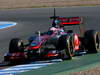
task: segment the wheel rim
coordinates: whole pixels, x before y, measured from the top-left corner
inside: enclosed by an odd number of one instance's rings
[[[73,42],[72,40],[70,43],[70,52],[72,57],[74,54],[74,50],[73,52],[74,47]]]
[[[99,38],[97,34],[96,39],[96,49],[99,50]]]

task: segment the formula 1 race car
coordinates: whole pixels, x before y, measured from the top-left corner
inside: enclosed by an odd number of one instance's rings
[[[28,44],[24,45],[23,41],[18,38],[15,38],[11,39],[9,46],[9,51],[4,57],[4,61],[10,61],[11,63],[14,62],[16,63],[28,60],[34,60],[32,61],[44,59],[61,58],[63,60],[71,60],[73,56],[80,55],[87,53],[97,53],[99,50],[99,36],[98,32],[94,30],[90,30],[84,31],[84,28],[81,27],[83,27],[82,23],[83,21],[82,17],[62,17],[56,16],[55,12],[55,8],[54,10],[54,16],[53,16],[49,18],[53,19],[52,26],[48,31],[42,33],[39,31],[38,30],[38,34],[34,36],[34,35],[29,38],[28,40]],[[78,25],[80,29],[81,34],[82,34],[81,36],[76,33],[73,32],[73,30],[67,30],[67,31],[63,28],[66,26],[73,26]]]

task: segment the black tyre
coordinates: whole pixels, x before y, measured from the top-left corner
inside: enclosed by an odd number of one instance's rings
[[[19,52],[23,52],[24,50],[24,45],[22,41],[22,40],[19,39],[19,38],[15,38],[11,40],[9,46],[9,53]]]
[[[85,46],[87,50],[88,53],[97,53],[99,50],[99,33],[97,31],[93,30],[90,30],[86,31],[84,36],[85,38]]]
[[[67,37],[65,36],[61,36],[58,41],[58,50],[60,50],[60,56],[62,60],[71,60],[72,58],[70,50],[70,40],[65,38]]]

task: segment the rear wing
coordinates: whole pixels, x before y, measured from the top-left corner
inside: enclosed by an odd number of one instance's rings
[[[82,17],[59,17],[55,19],[58,21],[58,25],[61,26],[66,26],[79,25],[83,23],[83,21]]]
[[[79,25],[80,33],[81,31],[81,35],[82,37],[85,31],[84,27],[83,26],[83,18],[81,17],[59,17],[55,19],[59,21],[59,24],[57,24],[61,27],[68,26],[74,26]]]
[[[79,25],[83,23],[83,21],[82,17],[62,17],[56,16],[56,9],[54,7],[54,11],[53,16],[50,17],[50,19],[53,19],[52,26],[56,27],[55,26],[57,25],[62,26],[68,26],[75,25]]]
[[[74,26],[79,25],[79,27],[81,34],[84,34],[85,28],[84,30],[83,23],[83,18],[78,16],[76,17],[62,17],[56,16],[56,11],[54,7],[54,14],[53,12],[54,15],[49,18],[53,19],[52,26],[52,27],[56,27],[56,25],[61,26],[59,27],[69,26],[73,26],[76,25]]]

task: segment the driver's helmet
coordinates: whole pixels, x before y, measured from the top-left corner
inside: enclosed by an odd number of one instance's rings
[[[57,33],[58,29],[56,27],[52,27],[51,26],[50,31],[53,31],[53,33]]]
[[[59,24],[59,20],[56,19],[55,22],[56,25]]]

